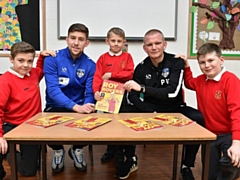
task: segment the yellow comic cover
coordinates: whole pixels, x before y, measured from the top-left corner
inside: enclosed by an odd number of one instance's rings
[[[123,120],[119,120],[119,122],[120,122],[128,127],[129,127],[134,130],[137,131],[142,131],[158,128],[162,128],[163,126],[155,121],[153,118],[149,118],[135,117],[136,118],[131,118]]]
[[[154,117],[155,120],[158,120],[165,124],[168,124],[174,126],[180,127],[188,125],[192,123],[193,123],[193,121],[189,119],[177,117],[175,116],[173,116],[162,114],[159,115]]]
[[[111,121],[111,119],[107,118],[102,118],[92,117],[91,116],[81,119],[75,121],[67,124],[65,126],[71,127],[74,128],[78,128],[90,131],[91,130],[100,126],[106,123]]]
[[[100,93],[102,97],[104,97],[101,101],[97,101],[95,109],[101,111],[117,114],[119,111],[122,101],[125,89],[123,88],[124,84],[108,80],[104,80],[101,89]]]
[[[52,126],[72,120],[75,118],[73,117],[67,116],[55,115],[51,115],[53,116],[49,116],[42,118],[40,118],[36,120],[28,121],[25,123],[38,126],[46,128]]]

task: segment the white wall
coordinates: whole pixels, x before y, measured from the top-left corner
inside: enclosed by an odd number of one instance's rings
[[[187,54],[188,30],[188,20],[189,4],[188,0],[181,0],[181,4],[178,0],[178,10],[177,39],[176,41],[168,42],[168,45],[166,51],[172,53],[178,53]],[[47,49],[60,49],[66,47],[66,43],[65,40],[58,40],[57,29],[58,25],[57,24],[57,0],[50,0],[46,2],[46,35],[47,33],[46,39]],[[108,46],[103,42],[91,42],[89,46],[85,50],[86,54],[88,54],[92,59],[96,61],[100,54],[108,50]],[[141,42],[128,42],[128,50],[133,57],[135,64],[141,61],[146,55],[143,50]],[[234,72],[240,78],[240,72],[238,68],[240,64],[240,61],[229,60],[225,61],[225,65],[228,70]],[[195,93],[188,90],[185,91],[186,102],[191,106],[196,107]],[[6,71],[10,65],[9,59],[5,58],[1,58],[0,72]],[[196,60],[191,60],[190,64],[195,75],[201,74],[197,64]],[[41,83],[41,89],[43,104],[43,108],[45,103],[44,99],[45,93],[45,85],[43,80]],[[163,26],[167,26],[167,23],[161,22]],[[92,15],[96,15],[95,11]],[[89,27],[90,32],[92,27]],[[70,9],[72,5],[69,5]]]

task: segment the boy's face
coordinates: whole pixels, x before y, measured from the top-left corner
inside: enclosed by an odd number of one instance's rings
[[[123,47],[126,42],[123,37],[120,37],[120,36],[113,33],[111,33],[109,38],[106,38],[105,42],[110,46],[110,51],[114,53],[117,53],[121,51]]]
[[[201,70],[208,78],[212,79],[218,75],[221,71],[222,69],[222,65],[224,62],[224,58],[223,56],[219,57],[217,56],[216,52],[212,52],[205,55],[200,55],[198,59],[198,62]]]
[[[10,60],[13,65],[13,70],[21,75],[23,75],[23,76],[29,73],[33,65],[34,58],[34,54],[30,53],[19,53],[18,53],[13,60],[12,56],[10,56]]]
[[[66,42],[67,42],[70,53],[73,58],[74,59],[75,59],[81,55],[84,50],[84,48],[88,46],[89,44],[89,40],[87,40],[86,35],[85,33],[76,31],[74,32],[70,32],[67,38],[66,37]]]

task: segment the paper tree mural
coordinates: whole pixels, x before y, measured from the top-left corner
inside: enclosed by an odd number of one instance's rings
[[[239,23],[240,17],[240,0],[212,0],[211,5],[207,4],[207,0],[201,0],[198,2],[193,2],[190,10],[192,13],[196,13],[199,7],[200,8],[206,9],[205,16],[200,19],[199,18],[200,23],[206,25],[207,30],[208,29],[212,29],[217,23],[222,32],[222,38],[219,45],[222,49],[231,49],[235,48],[234,40],[233,39],[234,33],[236,30],[240,31],[240,27]]]

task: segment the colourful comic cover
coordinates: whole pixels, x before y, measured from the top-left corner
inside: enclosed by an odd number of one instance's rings
[[[120,122],[128,127],[129,127],[134,130],[137,131],[144,131],[157,128],[162,128],[163,126],[155,120],[152,118],[147,118],[137,117],[133,117],[135,118],[131,118],[123,120],[119,120],[119,122]]]
[[[90,131],[91,130],[98,127],[111,121],[112,120],[108,118],[104,118],[90,117],[90,116],[88,117],[74,121],[75,122],[71,122],[65,125],[66,126],[73,128],[78,128]]]
[[[46,128],[52,126],[62,123],[69,121],[74,119],[74,117],[67,116],[55,115],[51,115],[53,116],[49,116],[42,118],[40,118],[36,120],[28,121],[25,123],[38,126]]]
[[[174,126],[180,127],[188,125],[194,122],[194,121],[191,120],[186,118],[176,117],[178,116],[173,116],[162,114],[159,115],[154,117],[154,119],[161,121],[162,123]]]
[[[119,111],[122,101],[125,89],[123,88],[124,84],[108,80],[104,80],[101,89],[100,93],[102,97],[104,97],[101,101],[97,101],[95,109],[101,111],[117,114]]]

